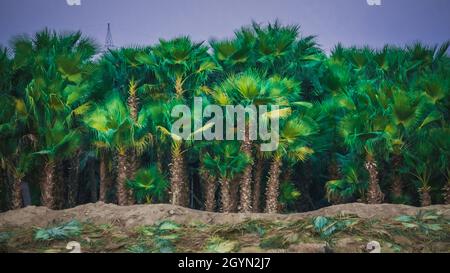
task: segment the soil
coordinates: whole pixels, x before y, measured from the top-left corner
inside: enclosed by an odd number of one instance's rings
[[[450,252],[450,205],[437,205],[424,208],[390,204],[372,205],[357,203],[336,205],[305,213],[285,214],[263,214],[213,213],[164,204],[124,206],[100,203],[88,204],[65,210],[51,210],[44,207],[32,206],[0,214],[0,252],[67,252],[65,246],[69,240],[79,241],[84,252],[295,252],[299,253],[312,252],[364,252],[366,243],[373,240],[380,242],[383,252]],[[82,233],[77,237],[42,242],[34,238],[37,229],[57,226],[75,219],[82,224]],[[430,225],[430,229],[424,228],[419,222],[416,226],[404,225],[394,218],[405,215],[416,216],[421,211],[430,211],[439,215],[423,222]],[[332,235],[324,235],[315,228],[313,221],[318,216],[325,217],[338,226],[342,223],[346,223],[344,228],[337,229]],[[160,223],[171,223],[163,228]]]

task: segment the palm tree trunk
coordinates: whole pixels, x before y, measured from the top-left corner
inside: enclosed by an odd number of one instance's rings
[[[21,188],[22,180],[19,178],[14,177],[13,180],[12,190],[11,201],[11,209],[15,210],[16,209],[20,209],[22,206],[22,195]]]
[[[57,160],[55,163],[55,167],[54,182],[55,186],[54,187],[55,205],[54,209],[63,209],[65,205],[65,197],[64,199],[65,193],[65,185],[64,180],[65,182],[64,171],[64,161],[62,160]]]
[[[382,203],[384,198],[384,194],[381,191],[379,184],[377,165],[377,163],[371,155],[367,155],[365,165],[365,167],[369,174],[369,185],[367,197],[367,200],[369,204],[378,204]]]
[[[131,119],[135,122],[137,121],[138,109],[138,99],[136,95],[136,90],[134,85],[134,87],[130,85],[129,96],[127,102],[130,113],[130,115]]]
[[[171,204],[176,205],[183,206],[187,206],[187,194],[188,190],[187,188],[186,177],[184,167],[185,169],[185,164],[184,157],[182,153],[182,143],[177,144],[173,145],[172,150],[172,157],[170,167],[171,194]]]
[[[132,79],[129,86],[129,95],[127,103],[130,111],[130,116],[132,120],[136,123],[137,122],[138,114],[139,100],[136,94],[136,90],[137,86],[136,82]],[[135,151],[130,150],[129,153],[128,159],[126,163],[128,172],[128,179],[134,180],[136,172],[138,168],[138,159]],[[132,205],[135,204],[135,200],[133,192],[131,189],[128,189],[128,205]]]
[[[205,196],[205,210],[210,212],[214,212],[215,210],[216,204],[216,200],[215,195],[217,187],[216,180],[215,182],[214,178],[210,178],[206,181]]]
[[[127,168],[127,158],[125,154],[119,151],[118,156],[118,165],[117,186],[117,196],[118,204],[122,206],[124,206],[128,204],[128,192],[126,188],[127,174],[128,173]]]
[[[254,170],[254,186],[253,190],[252,207],[253,212],[260,212],[261,198],[261,187],[263,172],[264,166],[264,162],[260,155],[257,159],[257,161],[256,166]]]
[[[426,207],[431,205],[432,204],[430,192],[431,188],[428,186],[424,186],[419,189],[420,198],[421,206],[422,207]]]
[[[99,201],[107,203],[107,194],[109,183],[108,166],[107,157],[105,153],[106,152],[102,152],[100,156],[99,171],[100,180],[99,185],[100,189],[99,190]]]
[[[275,155],[272,162],[270,167],[268,180],[267,184],[266,195],[266,204],[265,213],[277,213],[278,211],[279,184],[279,179],[282,163],[281,157]]]
[[[231,203],[231,212],[238,212],[239,208],[239,199],[240,199],[239,195],[240,185],[240,181],[242,178],[239,174],[232,179],[231,178],[230,183]]]
[[[251,190],[252,182],[252,164],[248,164],[248,165],[244,170],[241,177],[240,186],[240,203],[239,212],[244,213],[251,212],[252,208],[252,199],[251,201],[252,193],[252,188]],[[246,154],[250,158],[252,158],[252,143],[249,137],[249,130],[247,125],[244,134],[244,138],[243,142],[241,146],[241,151]]]
[[[128,172],[127,176],[129,180],[134,180],[138,167],[138,160],[135,152],[133,151],[129,151],[129,155],[130,154],[127,158],[127,168]],[[134,194],[132,190],[133,189],[127,189],[128,193],[128,205],[132,205],[136,203],[135,202]]]
[[[161,154],[161,148],[160,148],[162,144],[160,143],[156,143],[156,148],[155,146],[156,154],[156,165],[160,173],[164,173],[163,166],[163,162],[162,164],[163,158]]]
[[[42,205],[47,207],[48,208],[53,209],[55,205],[54,193],[55,179],[55,163],[53,160],[49,160],[45,163],[44,168],[44,176],[41,181],[41,203]]]
[[[229,179],[224,177],[223,176],[220,180],[221,188],[221,211],[225,213],[229,213],[232,212],[232,208],[231,191],[231,184]]]
[[[400,199],[403,194],[403,183],[402,178],[399,172],[399,170],[402,164],[402,159],[400,155],[395,155],[393,158],[392,162],[392,166],[394,171],[393,177],[392,188],[391,187],[392,198],[394,201]]]
[[[77,151],[72,159],[71,158],[70,165],[68,187],[67,199],[68,205],[69,208],[77,206],[78,188],[79,169],[80,155],[80,151]]]
[[[200,176],[203,183],[204,189],[204,202],[205,210],[210,212],[214,212],[216,204],[216,200],[215,195],[217,188],[216,180],[215,180],[214,176],[210,175],[207,170],[206,170],[202,167],[200,167]]]

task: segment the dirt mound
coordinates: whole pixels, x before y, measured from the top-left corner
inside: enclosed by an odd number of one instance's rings
[[[437,210],[446,217],[450,217],[450,205],[437,205],[424,208],[420,208],[403,205],[386,204],[376,205],[370,205],[358,203],[346,204],[327,207],[314,211],[304,213],[286,214],[267,214],[259,213],[247,214],[229,213],[231,214],[205,212],[182,207],[165,204],[125,206],[120,206],[98,202],[100,203],[82,205],[74,208],[63,210],[53,210],[43,207],[38,207],[32,206],[17,210],[5,212],[0,214],[0,228],[47,226],[56,223],[76,219],[82,222],[90,222],[96,224],[113,224],[128,227],[133,227],[143,225],[152,225],[163,220],[169,220],[181,224],[195,223],[214,224],[234,224],[243,222],[250,219],[254,220],[281,221],[296,221],[310,217],[321,216],[335,216],[341,214],[355,215],[362,218],[386,219],[401,215],[414,215],[420,210]]]
[[[375,240],[380,244],[383,252],[450,252],[450,206],[434,206],[423,208],[389,204],[371,205],[356,203],[328,207],[312,212],[292,214],[228,214],[204,212],[165,204],[151,205],[119,206],[112,204],[97,203],[79,206],[71,209],[56,211],[41,207],[29,207],[0,214],[0,252],[35,252],[56,253],[67,252],[66,246],[68,242],[74,240],[80,243],[82,250],[87,253],[108,252],[154,253],[169,252],[212,252],[227,253],[232,252],[271,253],[364,252],[368,242]]]

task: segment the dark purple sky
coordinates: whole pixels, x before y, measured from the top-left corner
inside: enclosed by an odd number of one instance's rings
[[[397,44],[411,43],[418,40],[430,44],[440,43],[450,38],[450,0],[382,0],[382,6],[369,6],[365,0],[81,0],[82,6],[68,6],[65,0],[0,0],[0,44],[7,45],[12,36],[23,33],[32,33],[45,27],[60,30],[81,30],[86,34],[96,39],[103,44],[105,39],[107,22],[111,22],[114,44],[121,46],[155,43],[160,38],[169,38],[184,34],[198,41],[232,36],[234,30],[243,25],[247,25],[253,20],[260,22],[272,21],[277,18],[283,23],[292,23],[299,24],[304,34],[315,34],[325,49],[331,48],[339,41],[347,45],[369,45],[378,47],[386,43]]]

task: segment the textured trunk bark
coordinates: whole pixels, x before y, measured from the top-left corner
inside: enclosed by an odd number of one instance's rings
[[[136,82],[132,81],[131,80],[129,88],[128,107],[130,111],[130,116],[132,120],[136,123],[138,118],[139,99],[136,95],[137,86]],[[127,169],[128,173],[127,175],[129,180],[134,180],[136,172],[139,167],[138,158],[135,151],[128,151]],[[128,193],[128,199],[127,201],[128,205],[133,205],[136,201],[132,189],[127,189]]]
[[[249,164],[244,170],[241,178],[240,185],[240,201],[239,212],[244,213],[251,212],[252,208],[252,199],[251,201],[252,193],[252,164]],[[249,130],[247,125],[244,136],[244,139],[241,146],[241,151],[247,155],[248,157],[252,158],[252,143],[249,137]]]
[[[206,185],[205,194],[205,210],[210,212],[214,212],[215,210],[216,204],[216,200],[215,195],[217,187],[216,181],[212,178],[207,181],[205,187]]]
[[[118,152],[116,151],[112,151],[110,155],[111,155],[111,162],[110,169],[111,167],[110,174],[110,182],[109,187],[113,192],[117,193],[108,197],[111,199],[107,200],[112,203],[118,203],[117,196],[118,198],[117,189],[117,185],[119,169],[118,170],[119,164],[119,159]]]
[[[241,176],[237,175],[239,176],[236,176],[232,179],[230,180],[231,204],[231,212],[238,212],[239,208],[239,191]]]
[[[225,213],[233,212],[232,211],[232,207],[231,192],[231,188],[230,190],[231,185],[230,180],[227,178],[223,178],[223,176],[220,180],[221,188],[221,211]]]
[[[117,186],[117,200],[119,205],[124,206],[128,204],[128,192],[126,188],[127,174],[127,163],[126,165],[127,158],[125,154],[119,153],[118,156],[118,165]]]
[[[55,176],[54,178],[55,170],[55,165],[54,161],[50,160],[45,163],[44,170],[44,176],[41,181],[41,203],[42,205],[47,207],[48,208],[53,209],[55,204],[54,195],[54,190]]]
[[[252,211],[256,213],[261,212],[261,187],[264,165],[264,161],[263,159],[260,155],[257,159],[256,167],[254,170],[254,186],[253,190],[252,207]]]
[[[365,165],[365,167],[369,174],[369,185],[367,197],[367,202],[370,204],[379,204],[383,203],[384,195],[381,191],[379,184],[377,165],[377,164],[373,157],[369,155],[367,155]]]
[[[127,168],[128,172],[127,177],[129,180],[134,180],[138,167],[138,160],[135,152],[133,151],[129,151],[130,156],[127,157],[127,164],[128,164]],[[135,200],[133,191],[131,190],[133,189],[127,189],[128,193],[128,205],[131,205],[135,204]]]
[[[107,157],[104,152],[100,155],[99,170],[99,174],[100,178],[99,187],[100,187],[99,192],[99,200],[106,203],[107,201],[107,193],[109,184],[108,166]]]
[[[21,187],[22,181],[20,178],[13,178],[12,192],[11,199],[11,209],[15,210],[16,209],[20,209],[22,206],[22,191]]]
[[[156,163],[157,167],[160,172],[160,173],[164,173],[163,164],[163,157],[161,155],[160,145],[163,145],[159,143],[157,143],[156,150]]]
[[[184,156],[181,152],[181,144],[172,149],[172,157],[170,167],[171,194],[171,204],[176,205],[183,206],[187,206],[187,186],[184,168],[185,168]]]
[[[272,162],[270,167],[268,180],[267,184],[266,195],[266,204],[265,213],[277,213],[278,211],[279,184],[279,180],[280,172],[282,164],[281,157],[275,156]]]
[[[391,192],[393,201],[394,200],[399,199],[403,194],[403,183],[401,175],[400,176],[399,170],[401,167],[402,163],[402,159],[400,155],[395,155],[393,158],[392,162],[392,166],[394,170],[392,185]]]
[[[420,198],[421,206],[422,207],[426,207],[431,205],[432,204],[430,192],[430,187],[428,187],[427,186],[419,189]]]
[[[65,206],[65,187],[64,165],[64,160],[57,160],[55,163],[55,167],[54,182],[55,186],[54,187],[54,195],[55,203],[54,208],[57,209],[63,209]]]
[[[135,87],[137,87],[135,86],[131,88],[130,87],[129,94],[128,101],[127,101],[131,119],[135,122],[137,121],[138,111],[138,99],[136,95],[136,91]]]
[[[207,170],[201,167],[200,170],[200,175],[203,183],[204,189],[204,206],[206,211],[213,212],[215,211],[216,204],[216,200],[215,195],[217,188],[217,184],[215,179],[214,176],[210,175]]]
[[[67,195],[68,197],[67,199],[68,207],[74,207],[77,205],[78,189],[79,168],[80,156],[80,151],[78,151],[71,160],[70,164],[68,188],[67,191],[68,191]]]

